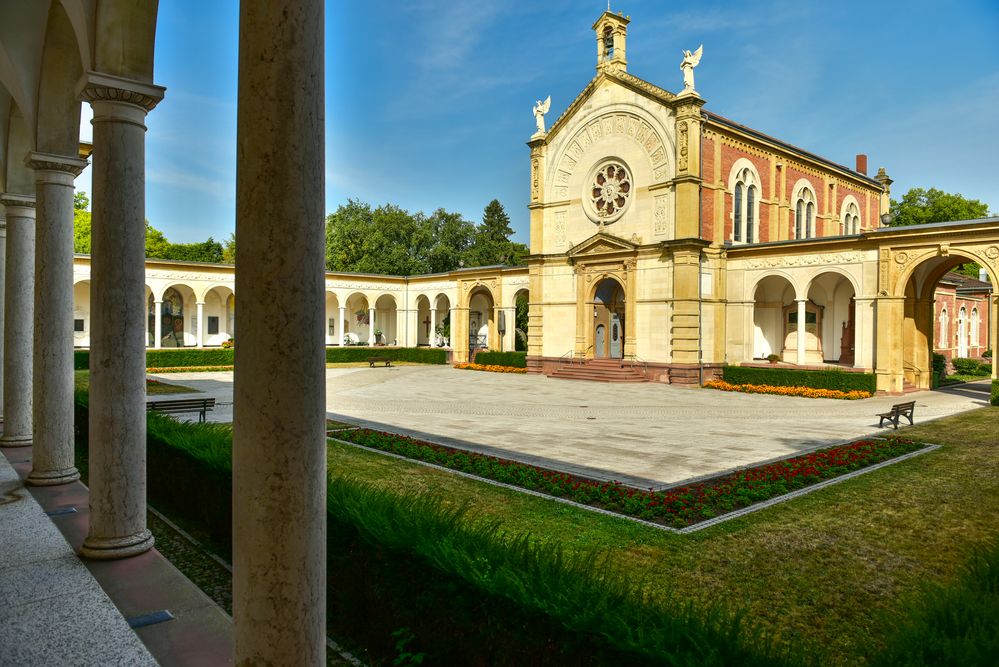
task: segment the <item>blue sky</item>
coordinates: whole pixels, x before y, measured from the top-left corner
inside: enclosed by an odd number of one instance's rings
[[[984,201],[999,213],[999,3],[992,0],[815,3],[774,1],[682,3],[664,0],[614,0],[612,9],[629,14],[628,71],[671,91],[682,89],[681,50],[704,44],[704,56],[696,72],[697,89],[712,111],[843,164],[852,165],[855,153],[868,153],[872,172],[884,165],[893,179],[896,199],[911,187],[936,187]],[[528,138],[534,129],[533,100],[552,95],[550,121],[560,115],[594,74],[595,40],[590,26],[606,7],[605,0],[562,0],[503,2],[488,0],[327,2],[326,51],[326,208],[329,213],[349,198],[429,212],[441,206],[478,223],[485,205],[495,197],[508,209],[518,241],[528,241]],[[172,0],[160,3],[156,53],[156,82],[169,88],[165,100],[147,118],[147,218],[176,243],[225,238],[234,228],[234,209],[238,3],[234,0]],[[76,182],[79,189],[90,191],[88,171]]]

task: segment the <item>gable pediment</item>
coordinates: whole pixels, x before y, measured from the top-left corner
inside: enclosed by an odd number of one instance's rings
[[[570,260],[605,255],[636,252],[638,246],[631,242],[604,232],[599,232],[571,248],[567,254]]]
[[[597,74],[550,127],[546,137],[549,143],[555,138],[602,85],[617,85],[642,95],[668,108],[672,106],[676,95],[626,72],[606,71]]]

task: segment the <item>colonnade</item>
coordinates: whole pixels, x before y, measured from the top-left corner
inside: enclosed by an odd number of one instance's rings
[[[236,664],[325,664],[326,494],[323,223],[324,201],[324,3],[320,0],[244,0],[240,5],[237,208],[238,258],[243,270],[235,277],[242,297],[237,319],[241,335],[234,389],[234,631]],[[93,108],[91,319],[89,402],[90,526],[80,554],[93,559],[121,559],[150,550],[154,540],[146,525],[146,458],[145,357],[148,322],[144,275],[145,117],[164,96],[164,89],[148,82],[87,70],[72,94]],[[80,478],[74,465],[73,346],[73,180],[89,163],[78,156],[31,152],[6,158],[23,161],[34,173],[34,188],[6,181],[8,192],[0,193],[0,271],[4,277],[0,305],[3,431],[0,447],[33,446],[29,485],[60,485]],[[199,339],[205,330],[203,304],[197,303]]]

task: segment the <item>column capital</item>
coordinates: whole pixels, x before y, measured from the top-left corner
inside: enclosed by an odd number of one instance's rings
[[[34,196],[14,194],[12,193],[0,193],[0,203],[6,210],[6,214],[12,217],[34,217],[35,213],[36,200]]]
[[[83,100],[91,103],[103,101],[121,102],[140,107],[147,112],[151,111],[163,98],[166,90],[164,87],[102,73],[89,71],[84,73],[77,85],[77,96]]]
[[[70,174],[74,177],[79,176],[82,172],[89,164],[88,160],[71,157],[39,152],[32,152],[27,155],[25,162],[26,166],[36,171],[51,171],[62,172]]]

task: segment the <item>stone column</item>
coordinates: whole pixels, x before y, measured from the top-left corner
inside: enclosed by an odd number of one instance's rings
[[[161,349],[162,345],[162,313],[163,301],[154,301],[154,343],[153,347],[156,349]]]
[[[197,316],[197,325],[196,346],[199,348],[204,348],[205,332],[204,302],[196,302]]]
[[[343,345],[344,337],[346,333],[343,329],[343,323],[346,317],[346,306],[339,306],[339,318],[336,324],[336,330],[339,335],[335,344],[339,345]]]
[[[436,305],[432,305],[430,312],[431,323],[428,342],[431,348],[436,347],[436,338],[437,318],[437,314]]]
[[[9,447],[30,445],[32,440],[32,380],[35,226],[35,198],[3,193],[0,197],[0,203],[6,208],[7,230],[7,244],[5,282],[5,312],[4,345],[5,352],[4,379],[4,425],[0,446]]]
[[[163,96],[163,87],[90,72],[80,83],[80,96],[93,107],[93,188],[89,434],[90,526],[80,554],[93,559],[116,559],[143,553],[153,546],[153,538],[146,526],[146,443],[144,318],[148,317],[145,293],[145,116]]]
[[[801,366],[806,364],[805,335],[806,311],[807,299],[796,299],[797,307],[796,354],[796,365]]]
[[[3,421],[3,384],[4,350],[3,342],[4,334],[4,288],[0,285],[0,425]],[[4,207],[0,204],[0,277],[4,277],[4,283],[6,283],[5,271],[6,263],[6,219],[4,211]],[[0,428],[0,434],[2,434],[2,428]]]
[[[236,224],[237,256],[236,292],[241,296],[236,320],[240,338],[234,380],[233,520],[234,664],[324,666],[326,659],[326,504],[325,379],[323,325],[325,296],[324,237],[324,0],[241,0],[240,8],[237,140]]]
[[[373,346],[376,340],[374,332],[376,328],[376,308],[369,308],[369,332],[368,345]]]
[[[37,206],[34,317],[35,344],[33,354],[33,419],[34,429],[32,470],[27,478],[27,483],[40,486],[62,484],[77,480],[80,476],[75,466],[74,433],[73,282],[73,256],[74,180],[89,163],[77,158],[34,153],[29,156],[28,166],[35,170]]]
[[[452,307],[449,311],[449,334],[447,340],[447,344],[449,348],[454,349],[455,331],[458,309]]]

